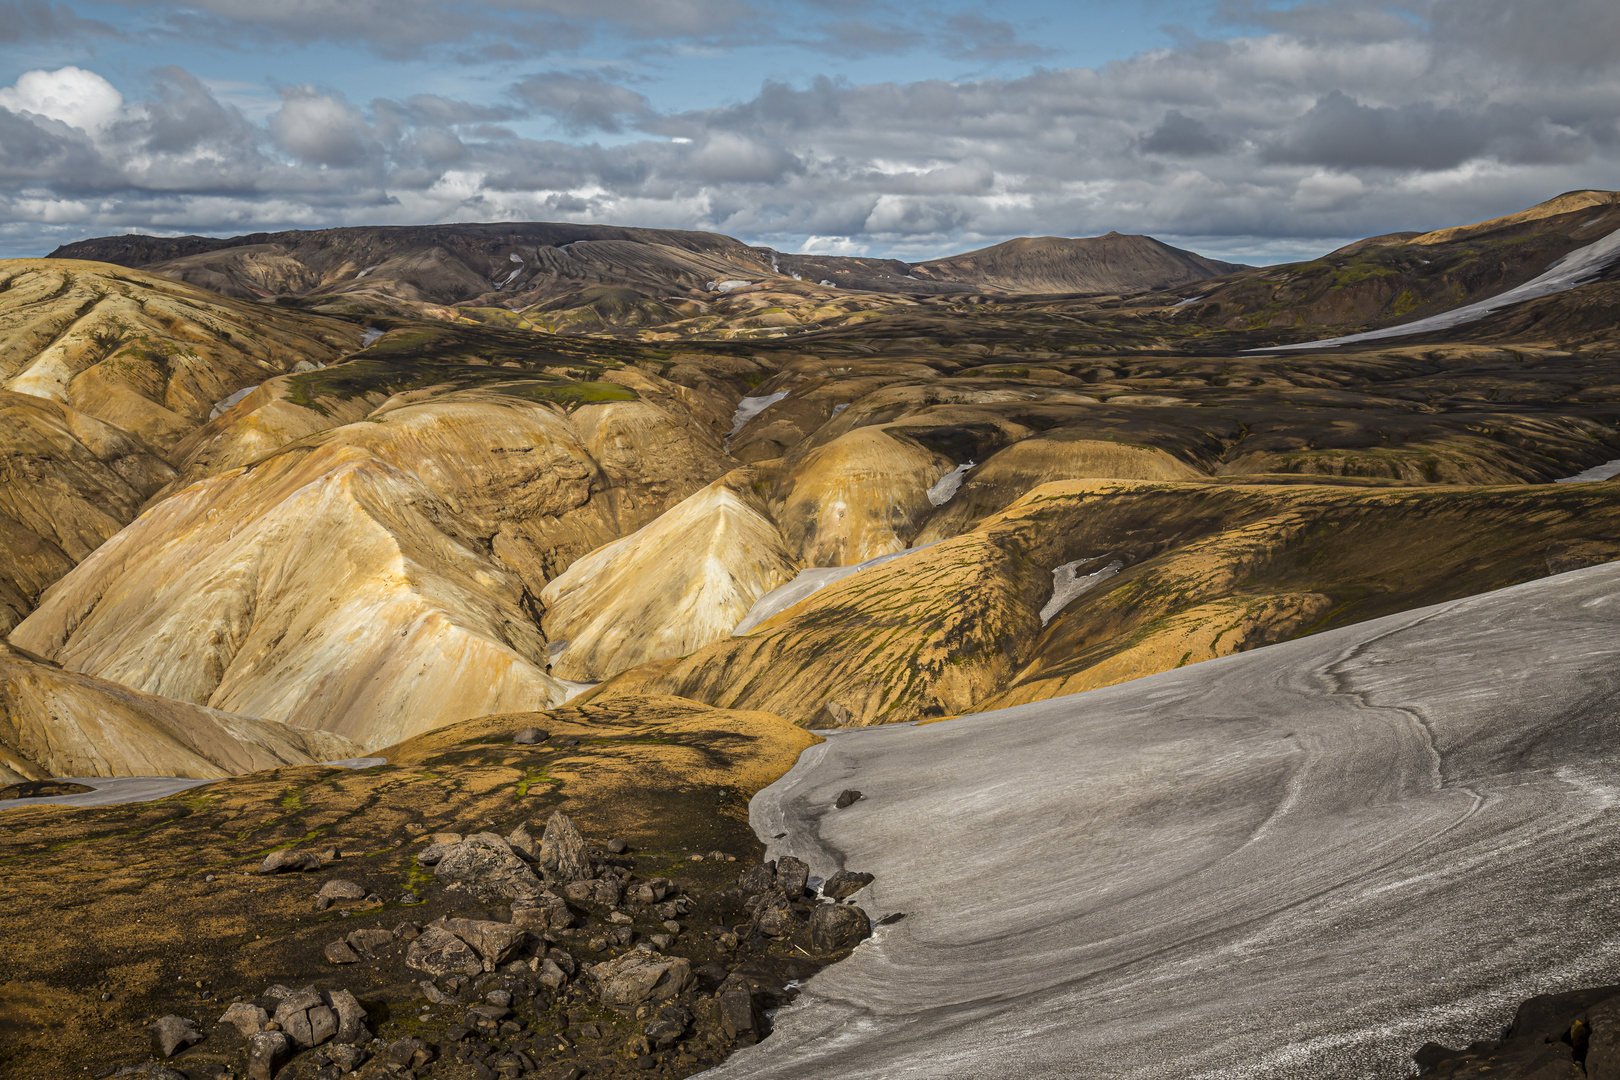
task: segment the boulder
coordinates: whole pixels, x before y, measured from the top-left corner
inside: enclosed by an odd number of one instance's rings
[[[792,856],[784,856],[777,861],[776,885],[790,900],[802,898],[808,881],[809,869],[807,864]]]
[[[367,891],[356,883],[346,879],[339,879],[333,878],[324,883],[317,895],[317,899],[329,901],[340,900],[355,900],[362,899],[367,895]]]
[[[549,737],[548,733],[535,727],[528,727],[517,732],[513,737],[514,744],[523,745],[535,745],[544,741]]]
[[[391,1043],[386,1050],[386,1056],[391,1063],[406,1068],[419,1068],[432,1060],[434,1055],[431,1047],[418,1037],[407,1037]]]
[[[815,907],[810,920],[810,936],[812,948],[822,952],[830,952],[852,947],[871,935],[871,923],[865,912],[857,906],[838,904],[822,904]]]
[[[537,862],[539,855],[539,847],[525,825],[520,825],[505,838],[512,851],[527,862]]]
[[[566,974],[554,960],[548,958],[540,962],[537,972],[541,983],[555,990],[561,987],[566,982]]]
[[[753,997],[746,989],[733,987],[722,991],[718,996],[721,1029],[727,1038],[735,1039],[741,1034],[754,1032],[756,1028]]]
[[[521,926],[494,921],[447,918],[438,925],[470,946],[480,956],[483,972],[491,972],[500,964],[511,958],[524,944],[526,932]]]
[[[837,796],[834,803],[835,809],[844,809],[852,805],[864,797],[862,792],[854,789],[846,789]]]
[[[396,936],[390,931],[374,928],[354,930],[344,939],[351,949],[366,959],[375,959],[380,949],[394,942]]]
[[[774,887],[775,883],[777,865],[775,861],[769,861],[751,868],[739,877],[739,886],[745,894],[756,894],[763,893]]]
[[[271,874],[285,872],[306,872],[320,869],[323,863],[318,853],[283,849],[269,853],[258,868],[258,874]]]
[[[345,939],[338,939],[328,944],[323,951],[328,962],[335,964],[342,964],[357,963],[362,957],[351,947]]]
[[[203,1035],[193,1020],[175,1015],[166,1015],[154,1022],[148,1029],[154,1051],[162,1058],[172,1057],[173,1054],[202,1040]]]
[[[272,1080],[277,1065],[287,1056],[290,1046],[288,1038],[281,1031],[271,1031],[256,1034],[250,1038],[248,1061],[248,1080]]]
[[[1587,1076],[1592,1080],[1620,1080],[1620,998],[1610,998],[1590,1007],[1587,1017],[1589,1033],[1585,1065]]]
[[[590,968],[590,974],[596,985],[597,996],[604,1006],[628,1014],[644,1004],[671,1001],[695,983],[689,961],[680,957],[666,957],[637,950]]]
[[[367,1014],[365,1009],[349,990],[339,989],[325,995],[327,1001],[337,1018],[336,1040],[341,1043],[357,1046],[369,1042],[372,1036],[366,1024]]]
[[[822,895],[831,899],[838,900],[846,899],[870,884],[874,879],[873,875],[840,869],[828,878],[821,887]]]
[[[262,1031],[269,1017],[264,1009],[254,1004],[246,1002],[236,1002],[231,1005],[220,1018],[218,1024],[230,1024],[238,1030],[244,1038],[251,1039],[254,1034]]]
[[[787,896],[780,889],[773,889],[764,894],[755,910],[752,922],[752,929],[769,937],[781,937],[789,935],[797,924],[797,917],[793,912]]]
[[[538,861],[549,879],[564,883],[585,880],[592,876],[590,860],[587,854],[584,839],[566,815],[559,811],[553,813],[548,821],[543,835]]]
[[[457,975],[470,977],[483,973],[483,964],[476,952],[459,937],[439,927],[430,926],[411,942],[406,958],[406,966],[434,977]]]
[[[493,834],[483,833],[469,837],[453,846],[437,862],[434,873],[442,881],[463,883],[476,895],[485,900],[530,898],[538,895],[544,890],[541,881],[523,860],[516,855],[505,840]]]
[[[563,899],[553,896],[541,896],[531,900],[514,901],[511,909],[513,925],[537,934],[568,929],[573,925],[574,918]]]

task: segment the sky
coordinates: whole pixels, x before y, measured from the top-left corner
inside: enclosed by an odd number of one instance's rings
[[[1609,0],[941,0],[927,5],[873,0],[0,0],[0,257],[38,256],[74,239],[130,232],[221,235],[327,226],[517,220],[577,221],[716,231],[783,250],[921,260],[1021,236],[1144,233],[1218,258],[1260,264],[1310,258],[1358,237],[1486,220],[1579,188],[1620,188],[1620,3]]]

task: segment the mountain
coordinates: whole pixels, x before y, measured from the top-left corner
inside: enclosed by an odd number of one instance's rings
[[[1243,270],[1246,266],[1209,259],[1148,237],[1111,232],[1101,237],[1075,239],[1059,237],[1021,238],[962,254],[920,263],[912,268],[913,275],[972,286],[980,290],[1019,294],[1137,292],[1166,289]]]
[[[89,260],[136,267],[238,297],[294,296],[314,299],[331,309],[406,304],[498,306],[513,311],[558,311],[601,303],[591,289],[620,289],[625,302],[655,305],[641,314],[672,321],[659,301],[707,298],[715,290],[776,284],[807,289],[825,296],[827,287],[922,295],[986,291],[1043,293],[1132,292],[1168,287],[1239,269],[1139,236],[1020,240],[949,259],[914,265],[895,260],[788,254],[750,246],[721,234],[552,223],[514,223],[399,227],[369,227],[259,234],[231,238],[122,236],[85,240],[58,248],[50,258]]]

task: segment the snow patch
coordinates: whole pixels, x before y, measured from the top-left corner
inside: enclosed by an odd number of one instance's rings
[[[524,261],[517,253],[509,253],[508,257],[510,262],[518,264],[520,266],[524,265]]]
[[[368,347],[379,339],[384,335],[385,331],[382,329],[374,327],[365,327],[362,332],[362,336],[361,340],[362,348]]]
[[[1191,305],[1205,298],[1204,294],[1182,300],[1171,306],[1178,307]]]
[[[848,407],[849,403],[842,403],[836,406],[835,406],[828,420],[835,418]]]
[[[728,441],[741,431],[747,423],[771,405],[787,397],[790,391],[783,390],[769,395],[743,397],[734,412],[733,424],[727,436]]]
[[[723,281],[712,281],[707,284],[708,291],[719,293],[728,293],[739,288],[753,285],[753,281],[738,279],[731,279]]]
[[[1102,556],[1079,559],[1056,567],[1053,571],[1053,595],[1039,613],[1043,627],[1072,601],[1118,573],[1125,566],[1121,560],[1113,560],[1103,567],[1083,576],[1078,572],[1080,567],[1098,561]]]
[[[1451,328],[1480,319],[1504,307],[1569,290],[1589,281],[1620,256],[1620,230],[1615,230],[1597,242],[1569,253],[1539,276],[1494,297],[1409,323],[1377,330],[1296,344],[1247,350],[1251,353],[1292,351],[1399,337]]]
[[[1620,474],[1620,459],[1616,459],[1593,467],[1571,476],[1557,479],[1555,483],[1576,483],[1591,482],[1607,480]]]
[[[377,264],[360,270],[356,275],[355,280],[363,279],[376,269],[381,265]]]
[[[837,288],[836,284],[830,280],[824,279],[819,282],[820,286]]]
[[[241,389],[215,403],[208,418],[211,422],[257,389],[258,384]]]
[[[959,490],[966,472],[975,467],[976,462],[970,461],[956,467],[938,479],[936,483],[927,489],[926,495],[932,505],[941,506],[948,502]]]
[[[763,622],[826,587],[849,576],[920,551],[941,541],[935,541],[916,548],[911,548],[877,557],[852,566],[810,568],[800,571],[792,581],[769,592],[757,600],[733,630],[733,636],[745,635]]]

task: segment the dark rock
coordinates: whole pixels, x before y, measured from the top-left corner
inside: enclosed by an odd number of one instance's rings
[[[851,872],[841,868],[828,878],[821,887],[822,895],[835,900],[848,898],[868,885],[875,879],[871,874]]]
[[[727,1038],[734,1039],[744,1032],[754,1032],[756,1028],[753,997],[745,988],[731,988],[720,992],[719,999],[721,1029]]]
[[[514,744],[521,745],[536,745],[549,738],[549,733],[534,727],[528,727],[517,732],[513,737]]]
[[[163,1058],[172,1057],[174,1053],[202,1040],[203,1036],[194,1021],[177,1015],[167,1015],[157,1020],[148,1029],[154,1051]]]
[[[1589,1080],[1620,1080],[1620,996],[1601,1001],[1589,1009],[1587,1015],[1588,1036],[1585,1066]]]
[[[755,909],[751,929],[769,937],[781,937],[789,935],[796,926],[798,920],[786,895],[780,889],[773,889],[761,897],[761,901]]]
[[[876,924],[878,926],[884,926],[891,925],[900,921],[906,917],[905,913],[901,912],[893,912],[879,919]]]
[[[93,792],[94,788],[84,785],[51,779],[35,781],[27,781],[9,785],[0,789],[0,800],[9,800],[22,798],[55,797]]]
[[[591,868],[584,840],[569,818],[559,811],[552,814],[546,825],[537,862],[546,873],[548,879],[564,883],[583,880],[592,877]]]
[[[739,887],[744,893],[753,894],[763,893],[775,886],[777,865],[775,861],[769,861],[750,869],[739,877]]]
[[[417,924],[408,921],[401,923],[391,932],[396,940],[409,941],[420,935],[421,927]]]
[[[416,855],[416,859],[419,865],[426,866],[435,866],[458,845],[451,843],[431,843]]]
[[[809,878],[809,869],[806,863],[792,856],[784,856],[777,862],[776,885],[789,899],[797,899],[803,896]]]
[[[834,805],[836,809],[845,809],[864,797],[862,792],[852,789],[846,789],[839,794],[835,800]]]
[[[249,1044],[248,1067],[248,1080],[271,1080],[278,1064],[286,1057],[290,1047],[288,1038],[280,1031],[258,1033],[252,1037]]]
[[[342,1073],[350,1073],[359,1069],[369,1057],[368,1051],[356,1045],[338,1045],[328,1051],[329,1059]]]
[[[611,838],[602,845],[606,850],[614,854],[622,854],[626,851],[628,846],[624,840],[617,838]]]
[[[336,1012],[324,1004],[310,1009],[305,1014],[310,1030],[309,1045],[314,1046],[325,1042],[336,1035],[338,1026]]]
[[[409,1068],[419,1068],[432,1060],[434,1055],[431,1047],[418,1037],[407,1037],[394,1042],[389,1045],[386,1052],[388,1060],[394,1064]]]
[[[653,1048],[660,1051],[669,1049],[684,1033],[684,1026],[668,1020],[659,1019],[650,1022],[643,1028],[643,1033]]]
[[[320,869],[322,865],[321,857],[317,853],[284,849],[268,854],[256,872],[265,875],[284,872],[306,872]]]
[[[812,948],[818,951],[829,952],[852,947],[871,935],[872,930],[870,920],[863,910],[854,905],[822,904],[815,908],[810,919],[810,937]]]

